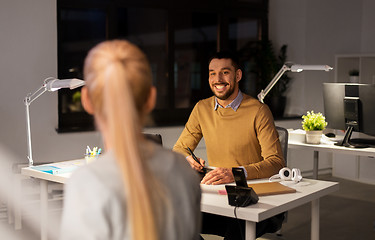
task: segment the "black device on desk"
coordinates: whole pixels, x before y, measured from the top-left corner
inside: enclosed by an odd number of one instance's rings
[[[236,185],[236,186],[247,187],[249,187],[248,186],[244,170],[243,168],[235,167],[234,168],[233,166],[232,171]]]
[[[245,207],[249,205],[257,203],[259,199],[258,196],[252,188],[248,186],[243,168],[234,167],[233,169],[232,167],[232,171],[236,184],[236,186],[230,185],[226,185],[225,187],[227,192],[229,205],[239,207]]]

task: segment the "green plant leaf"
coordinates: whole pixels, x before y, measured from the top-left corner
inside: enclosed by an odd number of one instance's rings
[[[302,116],[303,121],[302,122],[302,127],[305,131],[324,130],[328,123],[325,120],[325,118],[322,113],[314,113],[314,111],[309,112],[308,110],[307,114]]]

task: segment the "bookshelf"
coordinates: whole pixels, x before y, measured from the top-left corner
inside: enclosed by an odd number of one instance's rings
[[[349,77],[349,71],[355,69],[359,71],[359,83],[366,83],[375,84],[375,54],[341,54],[335,56],[335,77],[334,82],[350,82]]]

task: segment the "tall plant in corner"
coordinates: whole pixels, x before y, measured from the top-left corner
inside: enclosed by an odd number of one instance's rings
[[[287,45],[283,45],[280,49],[276,55],[272,42],[268,40],[264,40],[257,43],[254,54],[254,72],[257,76],[257,88],[259,89],[258,93],[261,89],[265,89],[268,84],[279,71],[287,60]],[[291,79],[286,72],[275,85],[268,94],[265,99],[265,101],[269,106],[275,117],[282,117],[284,112],[286,101],[286,93],[290,84]]]
[[[278,72],[285,63],[287,58],[287,45],[282,45],[277,55],[275,52],[273,45],[271,41],[267,40],[267,41],[260,41],[259,53],[257,54],[258,76],[259,85],[263,90]],[[288,88],[291,79],[286,72],[279,80],[276,85],[272,88],[268,95],[271,97],[277,97],[284,96]]]

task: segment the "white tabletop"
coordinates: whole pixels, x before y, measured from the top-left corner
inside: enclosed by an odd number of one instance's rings
[[[255,222],[258,222],[309,202],[312,202],[312,221],[311,239],[319,239],[319,198],[329,194],[339,189],[339,184],[335,182],[331,182],[307,179],[303,179],[300,183],[286,182],[282,182],[286,185],[296,189],[296,193],[281,194],[259,197],[258,203],[244,208],[237,208],[236,212],[237,218],[246,220],[246,239],[255,239]],[[47,181],[65,183],[69,178],[72,172],[60,174],[52,174],[37,170],[31,167],[26,167],[21,170],[22,174],[24,175],[41,179],[41,211],[41,240],[47,239],[48,235],[47,231],[48,227],[48,216],[47,212],[48,206],[48,193]],[[201,211],[223,216],[234,217],[234,207],[228,204],[227,195],[220,195],[217,190],[224,190],[226,185],[218,185],[214,186],[201,184],[202,193],[201,206]],[[73,160],[49,164],[47,166],[67,167],[76,166],[78,167],[86,164],[84,159]],[[247,183],[267,182],[268,179],[251,180]]]
[[[65,183],[71,175],[72,172],[65,173],[59,174],[52,174],[41,171],[34,169],[31,167],[21,168],[21,173],[24,175],[53,182],[61,183]],[[85,165],[85,159],[75,159],[77,160],[72,160],[41,165],[39,166],[54,166],[64,168],[64,167],[71,168],[72,166],[76,166],[79,167]]]
[[[362,156],[375,156],[375,148],[367,147],[369,148],[353,148],[342,146],[338,146],[334,144],[337,142],[343,140],[344,136],[342,135],[336,135],[335,138],[329,138],[324,135],[322,135],[320,144],[307,144],[305,141],[305,131],[298,129],[294,130],[290,129],[289,130],[288,148],[295,149],[302,149],[315,151],[337,153],[353,155]]]
[[[304,149],[316,151],[327,152],[331,152],[345,154],[364,156],[375,156],[375,148],[353,148],[341,146],[335,146],[333,142],[331,143],[309,144],[302,142],[292,141],[288,141],[288,147],[293,149]]]
[[[338,190],[339,188],[339,184],[335,182],[331,182],[308,179],[303,179],[301,182],[297,183],[290,181],[283,182],[284,184],[297,190],[295,193],[280,194],[267,196],[260,196],[257,204],[251,205],[245,208],[237,208],[237,215],[238,218],[254,222],[258,222],[306,203]],[[201,211],[230,217],[234,217],[234,207],[230,206],[228,203],[227,195],[220,195],[217,190],[225,190],[225,185],[205,185],[201,184],[202,194]],[[49,181],[61,183],[65,183],[72,173],[52,174],[36,170],[30,167],[22,168],[22,174],[32,177]],[[78,160],[73,160],[56,163],[51,165],[61,164],[59,165],[60,167],[63,162],[64,166],[74,165],[81,166],[85,164],[85,159],[76,159]],[[248,183],[267,182],[268,179],[249,180]]]
[[[237,208],[237,218],[254,222],[258,222],[296,207],[320,198],[321,197],[336,191],[339,189],[339,183],[308,179],[304,179],[298,183],[288,182],[287,186],[294,188],[298,191],[294,193],[281,194],[259,197],[258,203],[244,208]],[[228,203],[227,195],[219,195],[216,191],[225,189],[224,185],[213,186],[201,185],[202,190],[201,211],[230,217],[234,217],[234,207],[230,206]],[[263,182],[268,181],[268,179],[261,179],[263,180],[249,181],[247,183]]]

